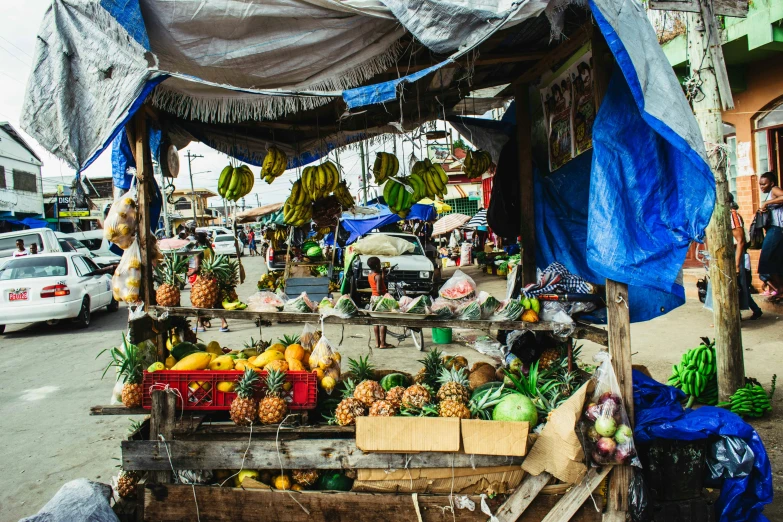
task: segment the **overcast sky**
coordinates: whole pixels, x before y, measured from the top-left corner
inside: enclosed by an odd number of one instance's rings
[[[26,0],[22,2],[2,0],[0,4],[0,121],[7,121],[22,134],[43,160],[44,191],[50,191],[59,183],[69,184],[75,174],[74,170],[38,145],[34,140],[22,131],[19,123],[26,85],[35,52],[36,37],[39,25],[51,0]],[[205,156],[192,162],[194,186],[216,190],[217,175],[228,162],[228,157],[199,143],[193,143],[180,152],[180,175],[175,181],[176,188],[189,188],[189,179],[187,175],[187,161],[184,155],[187,151]],[[290,192],[290,182],[297,176],[294,171],[287,172],[270,186],[258,178],[259,167],[251,167],[257,176],[253,192],[245,198],[247,207],[255,206],[257,200],[261,205],[283,201]],[[361,173],[359,154],[352,151],[344,151],[340,156],[345,176],[354,194],[360,188]],[[108,148],[84,173],[87,178],[111,176],[110,152]],[[374,160],[376,150],[383,150],[380,146],[368,152],[368,164]],[[405,151],[408,156],[412,148],[411,144],[405,144]],[[219,204],[216,198],[209,202],[213,205]],[[387,151],[392,146],[386,145]]]

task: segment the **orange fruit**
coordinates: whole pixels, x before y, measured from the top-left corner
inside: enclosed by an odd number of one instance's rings
[[[303,360],[305,356],[305,351],[303,347],[299,344],[290,344],[285,350],[285,359],[295,359],[299,361]]]

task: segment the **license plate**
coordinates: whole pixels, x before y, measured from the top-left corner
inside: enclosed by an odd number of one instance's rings
[[[20,289],[22,290],[13,291],[9,292],[8,299],[10,301],[20,301],[29,299],[29,293],[28,289]]]

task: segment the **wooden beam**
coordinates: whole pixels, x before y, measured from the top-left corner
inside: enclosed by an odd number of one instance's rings
[[[365,453],[358,449],[354,439],[303,439],[299,440],[278,441],[279,448],[275,440],[227,441],[217,444],[213,441],[173,441],[168,443],[168,449],[171,455],[171,464],[164,445],[154,441],[122,441],[122,465],[125,470],[148,470],[155,471],[175,469],[240,469],[244,463],[244,469],[273,469],[282,467],[286,469],[354,469],[358,468],[375,469],[391,469],[445,467],[483,467],[517,465],[522,463],[523,457],[487,456],[431,452],[411,454],[389,453]]]
[[[518,63],[538,60],[542,58],[546,55],[546,51],[531,51],[533,52],[506,54],[492,54],[479,57],[471,64],[475,66],[504,64],[509,63]],[[386,73],[392,73],[397,74],[406,75],[426,69],[441,62],[432,62],[421,64],[413,64],[409,66],[391,67],[386,70]],[[452,64],[447,64],[442,68],[450,68],[463,67],[467,62],[463,60]]]
[[[536,248],[533,173],[530,106],[529,91],[529,84],[525,83],[515,84],[514,92],[516,111],[516,130],[519,170],[518,174],[520,197],[520,217],[522,285],[527,285],[536,281],[536,271],[535,248]]]
[[[224,487],[177,485],[148,487],[144,492],[144,520],[160,522],[177,522],[196,519],[196,504],[200,520],[216,522],[234,522],[238,520],[256,520],[262,512],[264,522],[332,522],[340,520],[360,520],[364,522],[410,521],[433,522],[485,522],[488,518],[480,509],[481,497],[469,496],[476,506],[474,510],[450,508],[453,504],[448,495],[426,495],[307,491],[295,492],[261,489],[245,489]],[[539,522],[560,499],[560,495],[539,495],[518,522]],[[571,522],[598,522],[601,515],[595,511],[592,502],[588,502],[572,517]],[[487,499],[490,510],[494,512],[500,502],[499,498]]]
[[[713,0],[713,8],[716,15],[746,18],[748,13],[749,7],[748,0]],[[699,0],[650,0],[649,5],[650,9],[657,10],[700,13],[700,9]]]
[[[547,484],[552,477],[549,473],[543,472],[536,476],[532,475],[528,475],[523,481],[501,506],[495,515],[499,522],[513,522],[517,520],[534,501],[537,497],[539,493]]]
[[[151,225],[150,203],[152,196],[151,183],[154,183],[151,152],[149,145],[146,112],[139,110],[133,118],[135,142],[136,174],[138,181],[138,236],[142,268],[142,276],[140,290],[140,299],[144,301],[145,309],[150,308],[153,285],[153,271],[151,255],[151,244],[153,237],[150,231]]]
[[[121,404],[115,405],[98,405],[90,407],[90,415],[144,415],[149,414],[149,411],[141,407],[135,408],[128,408]]]
[[[176,395],[170,391],[157,390],[152,392],[152,405],[150,421],[150,441],[135,441],[138,442],[148,442],[162,448],[161,451],[166,452],[164,445],[173,440],[173,430],[175,422],[176,406]],[[151,473],[150,480],[154,482],[163,483],[169,483],[172,481],[171,466],[161,468],[155,473]]]
[[[715,14],[713,10],[713,0],[699,0],[699,4],[703,23],[707,30],[705,37],[705,42],[712,61],[712,71],[716,79],[721,105],[724,111],[734,109],[734,103],[725,62],[722,50],[720,35]]]
[[[549,512],[543,519],[542,522],[563,522],[571,520],[576,513],[588,499],[599,484],[608,474],[611,470],[611,466],[602,468],[590,468],[581,482],[567,491],[559,501]]]
[[[381,324],[388,326],[407,326],[413,328],[452,327],[478,330],[501,329],[511,330],[526,329],[533,331],[553,331],[557,325],[551,322],[528,323],[520,321],[489,321],[439,320],[435,319],[413,320],[400,313],[400,317],[378,319],[363,315],[345,319],[334,316],[327,317],[322,321],[326,324],[363,326]],[[191,317],[224,318],[233,320],[260,321],[267,324],[277,323],[282,324],[316,322],[320,320],[317,314],[277,312],[254,312],[245,310],[201,309],[186,307],[167,307],[153,306],[149,308],[159,314],[166,313],[170,316]],[[589,340],[608,347],[608,335],[605,330],[586,324],[578,324],[570,337]]]

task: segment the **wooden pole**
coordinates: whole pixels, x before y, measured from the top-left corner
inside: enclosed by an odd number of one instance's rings
[[[138,237],[142,269],[142,277],[140,289],[140,297],[144,300],[145,311],[152,303],[153,272],[151,254],[151,243],[153,239],[151,233],[150,201],[152,194],[150,185],[154,180],[154,174],[152,164],[151,151],[149,145],[146,117],[144,111],[139,110],[133,118],[135,146],[136,172],[138,183]]]
[[[744,364],[742,346],[738,292],[733,240],[731,230],[728,183],[725,170],[726,166],[723,155],[718,153],[717,147],[723,144],[723,126],[721,112],[721,103],[715,69],[719,64],[712,62],[716,49],[710,49],[709,39],[714,27],[712,20],[704,20],[701,13],[688,13],[688,54],[691,58],[690,75],[701,80],[700,94],[693,99],[693,109],[708,151],[708,159],[715,178],[716,188],[716,198],[714,211],[706,235],[711,260],[709,274],[712,288],[718,375],[719,401],[726,401],[736,390],[744,385]],[[717,53],[723,54],[718,44]],[[710,10],[708,15],[714,18]]]
[[[150,413],[150,440],[156,441],[161,445],[173,442],[173,432],[175,421],[177,397],[173,391],[154,390],[151,395],[152,405]],[[149,472],[151,481],[161,483],[172,483],[171,470]],[[166,449],[161,447],[161,454],[166,454]]]
[[[522,284],[525,285],[536,281],[535,240],[535,226],[532,151],[529,88],[529,84],[522,83],[515,86],[514,92],[516,104],[517,138],[519,169],[520,210],[520,233],[522,245],[521,254]]]
[[[634,422],[630,328],[630,317],[628,303],[628,289],[627,284],[606,279],[606,294],[609,347],[613,368],[617,377],[626,410],[632,426]],[[607,493],[607,506],[604,516],[604,521],[624,521],[629,508],[628,490],[632,476],[631,466],[615,466],[612,472]],[[592,32],[592,51],[594,67],[593,76],[593,88],[596,113],[607,90],[614,64],[612,54],[601,32],[597,29]]]

